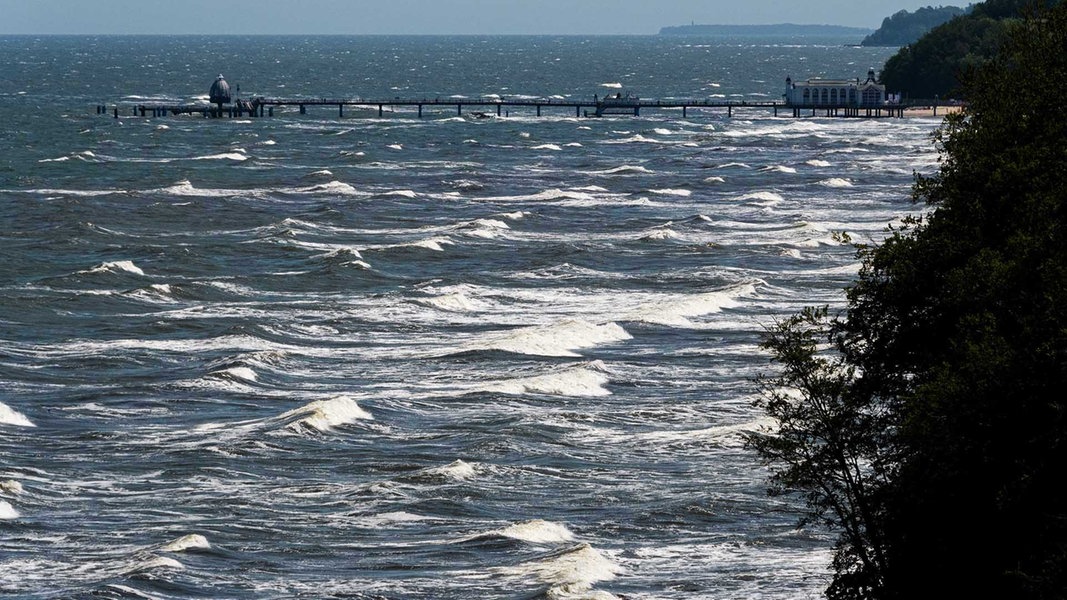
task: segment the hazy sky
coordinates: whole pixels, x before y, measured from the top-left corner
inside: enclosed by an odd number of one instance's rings
[[[0,0],[0,34],[173,34],[198,33],[269,34],[654,34],[663,26],[697,23],[738,24],[798,23],[844,25],[876,28],[885,17],[901,9],[913,10],[932,3],[928,0],[805,0],[485,0]]]

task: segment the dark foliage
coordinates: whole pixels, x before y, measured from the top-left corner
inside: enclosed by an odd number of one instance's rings
[[[884,19],[878,30],[862,40],[861,46],[902,46],[915,42],[927,32],[957,16],[964,14],[965,9],[953,6],[933,8],[929,6],[917,9],[914,13],[902,10]]]
[[[909,221],[878,247],[860,249],[864,263],[857,283],[848,291],[848,313],[834,320],[811,310],[771,330],[766,344],[783,368],[779,376],[763,382],[766,410],[780,424],[780,433],[751,437],[752,444],[776,469],[775,488],[805,493],[813,516],[842,531],[835,559],[835,580],[828,593],[832,598],[964,598],[1061,599],[1067,597],[1067,493],[1060,483],[1067,471],[1067,188],[1063,185],[1067,167],[1066,124],[1052,108],[1067,74],[1067,6],[1061,4],[1038,17],[1014,22],[1007,44],[996,57],[964,78],[970,104],[964,112],[950,117],[936,139],[943,156],[939,174],[918,180],[914,192],[932,211]]]
[[[1018,19],[1028,7],[1036,4],[1035,0],[988,0],[973,6],[969,13],[952,19],[934,28],[913,43],[904,47],[888,60],[881,74],[881,80],[891,92],[903,93],[907,98],[959,98],[963,92],[959,86],[961,73],[987,63],[1005,40],[1012,21]],[[1046,5],[1054,5],[1056,0],[1043,0]]]

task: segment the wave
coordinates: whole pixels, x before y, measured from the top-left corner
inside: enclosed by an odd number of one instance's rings
[[[511,395],[534,394],[542,394],[575,397],[596,397],[612,395],[604,386],[611,381],[606,374],[604,365],[600,360],[585,364],[572,366],[547,374],[503,380],[488,384],[482,389],[486,391]]]
[[[170,552],[183,552],[189,550],[203,550],[210,549],[211,545],[203,535],[197,534],[189,534],[176,539],[168,543],[160,548],[161,551]]]
[[[854,185],[849,180],[842,178],[831,178],[824,180],[820,181],[819,184],[827,187],[836,188],[852,187]]]
[[[240,152],[228,152],[226,153],[221,153],[217,154],[193,157],[191,160],[229,160],[237,162],[241,162],[249,159],[248,156]]]
[[[478,310],[478,306],[468,298],[465,294],[457,292],[428,298],[420,298],[415,300],[417,303],[434,308],[450,312],[474,312]]]
[[[668,195],[673,196],[686,197],[691,196],[692,192],[686,189],[662,188],[664,189],[652,189],[648,191],[651,193],[661,195]]]
[[[573,541],[576,536],[564,525],[539,519],[532,520],[513,524],[507,527],[497,530],[491,533],[499,536],[535,544],[563,543]]]
[[[121,272],[129,273],[141,276],[145,275],[144,271],[138,267],[130,260],[123,260],[121,261],[106,262],[90,269],[78,272],[78,274],[114,273]]]
[[[12,520],[20,518],[20,513],[8,502],[0,500],[0,521],[5,520]]]
[[[643,235],[639,239],[642,241],[659,241],[675,239],[679,237],[678,233],[668,227],[659,227]]]
[[[456,460],[449,464],[424,470],[422,474],[427,476],[444,478],[450,480],[463,481],[475,478],[477,474],[477,468],[472,464],[462,460]]]
[[[298,430],[308,428],[321,432],[327,432],[336,427],[348,424],[360,420],[373,420],[373,416],[359,406],[355,400],[347,396],[339,396],[330,399],[314,401],[299,408],[287,412],[279,416],[276,420],[290,422],[287,426],[291,429]]]
[[[252,368],[244,366],[237,366],[210,372],[210,375],[224,379],[241,382],[258,382],[258,375]]]
[[[0,402],[0,425],[9,425],[23,427],[37,427],[25,415],[11,408],[2,402]]]
[[[503,576],[520,578],[526,580],[533,577],[547,585],[544,596],[551,599],[576,598],[615,598],[607,593],[590,594],[594,584],[614,578],[623,571],[620,566],[587,543],[583,543],[578,545],[543,555],[537,559],[510,567],[503,567],[496,570]]]
[[[788,174],[793,174],[797,173],[797,169],[781,165],[773,165],[760,168],[759,171],[766,172],[776,172]]]
[[[784,197],[777,193],[768,191],[759,191],[743,195],[737,198],[738,201],[749,201],[763,206],[776,204],[784,201]]]
[[[24,491],[21,483],[15,480],[7,480],[3,481],[0,481],[0,492],[16,496],[21,495]]]
[[[818,159],[807,160],[805,164],[815,167],[830,167],[831,163],[827,161]]]
[[[581,320],[573,319],[549,325],[525,327],[501,333],[495,333],[485,336],[487,339],[469,344],[459,350],[459,352],[485,350],[492,350],[538,356],[573,357],[581,356],[575,351],[610,343],[632,339],[632,336],[616,323],[596,324]]]
[[[597,175],[624,175],[647,174],[654,174],[654,171],[639,165],[624,165],[604,170],[590,172],[590,174]]]
[[[608,82],[600,84],[600,88],[601,87],[612,89],[623,89],[623,84],[619,82]]]
[[[532,150],[539,150],[562,151],[563,148],[560,145],[552,143],[546,143],[531,147]]]
[[[622,319],[626,321],[637,321],[653,324],[682,327],[691,327],[695,325],[688,318],[721,312],[724,308],[733,308],[740,305],[738,298],[755,294],[755,284],[745,283],[721,290],[699,294],[674,296],[647,303]]]

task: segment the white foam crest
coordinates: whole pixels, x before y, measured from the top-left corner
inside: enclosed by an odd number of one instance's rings
[[[508,219],[513,220],[520,220],[526,217],[528,213],[521,211],[513,211],[515,212],[502,213],[498,216]]]
[[[346,246],[335,247],[328,251],[312,258],[327,259],[350,259],[361,260],[363,257],[359,250],[355,248]]]
[[[368,195],[365,193],[361,193],[351,185],[343,182],[334,180],[329,182],[290,190],[295,193],[310,194],[317,194],[322,193],[344,195]]]
[[[389,196],[405,197],[407,198],[414,199],[418,197],[417,193],[411,190],[394,190],[385,193],[382,195]]]
[[[134,573],[157,570],[158,569],[185,570],[185,566],[174,558],[151,555],[146,558],[134,564],[125,572],[130,573]]]
[[[758,170],[765,172],[777,172],[789,174],[793,174],[797,173],[797,169],[791,167],[780,165],[774,165],[770,166],[766,166]]]
[[[0,520],[12,520],[20,518],[20,514],[11,504],[6,501],[0,500]]]
[[[24,491],[21,482],[14,480],[7,480],[3,481],[0,481],[0,492],[12,495],[21,495]]]
[[[448,479],[461,481],[472,479],[478,474],[475,465],[462,460],[456,460],[449,464],[438,467],[431,468],[424,471],[426,475],[443,477]]]
[[[198,534],[188,534],[172,541],[161,547],[160,550],[168,552],[182,552],[192,549],[206,550],[212,547],[205,536]]]
[[[654,138],[646,137],[640,134],[636,134],[629,137],[615,140],[607,140],[601,143],[608,144],[629,144],[636,143],[659,144],[663,142]]]
[[[849,180],[842,178],[830,178],[825,180],[820,181],[819,184],[827,187],[836,188],[852,187],[854,185]]]
[[[565,525],[540,519],[536,519],[528,521],[516,523],[495,531],[494,533],[500,536],[536,544],[547,544],[569,542],[574,540],[575,536]]]
[[[637,321],[655,324],[683,327],[690,327],[694,325],[688,318],[721,312],[725,308],[733,308],[740,305],[738,297],[755,295],[755,285],[748,283],[717,291],[690,295],[671,296],[647,303],[622,319],[626,321]]]
[[[1,191],[8,193],[23,192],[32,194],[52,196],[94,197],[115,194],[124,193],[124,190],[75,190],[69,189],[39,188],[41,189],[17,190],[10,190],[6,189]]]
[[[558,151],[562,151],[562,147],[560,145],[552,143],[546,143],[531,147],[532,150],[543,150]]]
[[[738,201],[751,202],[762,205],[773,205],[784,201],[784,197],[778,193],[767,191],[759,191],[743,195],[737,198]]]
[[[514,196],[507,196],[491,198],[491,200],[504,201],[549,201],[566,200],[593,201],[597,198],[589,193],[577,190],[565,190],[554,188],[533,194]]]
[[[480,309],[474,302],[463,293],[457,292],[426,298],[417,299],[416,302],[442,310],[452,312],[474,312]]]
[[[691,190],[684,189],[666,188],[661,189],[653,189],[649,190],[652,194],[675,196],[683,197],[687,197],[691,196],[692,192]]]
[[[251,191],[236,189],[207,189],[197,188],[188,180],[181,180],[174,184],[165,188],[161,188],[155,191],[166,194],[171,195],[191,197],[206,197],[233,196],[245,194],[249,194]]]
[[[390,144],[386,146],[386,148],[398,151],[403,150],[403,146],[400,144]]]
[[[306,427],[322,432],[327,432],[338,426],[344,425],[360,420],[373,420],[373,416],[359,406],[355,400],[348,396],[340,396],[329,399],[314,401],[297,409],[286,412],[276,419],[280,421],[289,421],[296,418],[287,427],[297,430]]]
[[[645,174],[654,174],[654,171],[639,165],[623,165],[604,170],[590,172],[590,174],[599,175],[622,175]]]
[[[616,323],[596,324],[581,320],[571,319],[550,325],[525,327],[501,333],[488,334],[484,340],[468,344],[460,351],[481,350],[496,350],[521,354],[541,356],[576,357],[580,355],[574,351],[604,344],[632,339],[632,336]]]
[[[576,397],[599,397],[611,395],[611,392],[604,387],[610,380],[604,372],[604,366],[599,360],[589,364],[573,366],[550,373],[535,376],[509,379],[490,383],[483,388],[486,391],[514,395],[520,395],[529,393]]]
[[[2,402],[0,402],[0,425],[10,425],[24,427],[37,427],[25,415],[11,408]]]
[[[331,177],[334,175],[330,170],[324,169],[322,170],[315,171],[307,174],[306,177]]]
[[[831,163],[827,161],[819,159],[808,160],[805,164],[815,167],[830,167]]]
[[[144,276],[144,271],[138,267],[130,260],[123,260],[121,261],[105,262],[89,270],[79,271],[79,274],[92,274],[106,272],[125,272],[137,275]]]
[[[210,375],[248,382],[256,382],[258,378],[257,374],[252,368],[244,366],[237,366],[211,372]]]
[[[679,237],[678,233],[668,227],[658,227],[644,234],[640,238],[640,240],[647,241],[654,241],[675,239]]]
[[[621,567],[588,544],[582,544],[544,556],[540,559],[524,563],[511,567],[504,567],[497,570],[503,575],[522,578],[534,577],[551,587],[545,594],[550,598],[586,597],[595,583],[612,579],[622,572]]]
[[[443,252],[444,250],[443,245],[453,245],[456,243],[447,237],[436,237],[400,245],[393,247],[412,247],[423,248],[438,252]]]
[[[725,179],[719,176],[711,176],[702,180],[706,183],[724,183]]]
[[[226,153],[221,153],[217,154],[194,157],[191,160],[229,160],[239,162],[244,161],[250,158],[242,152],[228,152]]]
[[[600,84],[600,88],[601,87],[612,89],[622,89],[624,85],[620,82],[608,82]]]

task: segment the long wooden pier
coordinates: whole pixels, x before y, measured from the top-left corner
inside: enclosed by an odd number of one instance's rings
[[[793,117],[815,116],[865,118],[902,117],[911,104],[892,104],[865,106],[816,104],[798,105],[775,101],[728,101],[712,99],[646,99],[618,95],[603,97],[595,96],[589,99],[527,98],[513,99],[496,97],[470,98],[451,97],[414,99],[397,97],[386,99],[352,98],[286,98],[254,97],[227,105],[187,104],[140,104],[109,107],[97,105],[97,114],[108,114],[118,118],[120,113],[143,117],[160,117],[170,115],[199,114],[205,117],[224,117],[233,118],[274,116],[275,109],[296,111],[303,116],[311,108],[334,108],[338,117],[344,117],[346,109],[367,112],[377,111],[378,117],[384,117],[387,106],[393,114],[400,113],[395,108],[405,108],[422,119],[426,110],[447,111],[463,116],[465,112],[476,117],[510,116],[513,109],[541,116],[547,110],[579,117],[600,117],[610,115],[639,115],[650,110],[681,110],[684,119],[691,109],[725,111],[726,117],[732,117],[735,110],[771,112],[776,117],[782,112]]]

